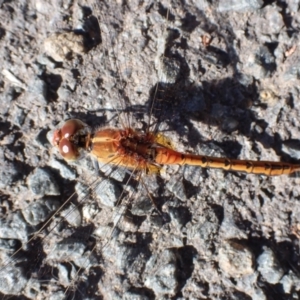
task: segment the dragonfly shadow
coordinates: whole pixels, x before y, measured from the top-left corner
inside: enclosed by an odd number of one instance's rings
[[[177,276],[178,278],[180,287],[179,290],[186,285],[186,283],[191,277],[193,273],[194,269],[194,265],[193,260],[197,255],[197,251],[194,247],[189,245],[190,246],[186,246],[179,248],[175,249],[177,258],[178,272]],[[178,295],[179,297],[183,295]]]
[[[168,129],[177,132],[180,136],[186,135],[190,146],[194,147],[204,142],[200,132],[194,125],[195,121],[211,126],[217,127],[223,134],[229,136],[235,132],[257,142],[261,143],[265,148],[273,148],[279,155],[281,151],[281,146],[276,138],[267,132],[268,123],[257,115],[252,108],[257,105],[265,109],[265,104],[260,102],[258,89],[253,77],[240,71],[239,64],[242,60],[236,50],[235,42],[236,37],[230,23],[223,20],[221,16],[217,17],[223,26],[218,26],[209,19],[203,10],[196,9],[196,11],[188,11],[180,21],[181,27],[175,28],[167,28],[165,35],[166,42],[164,52],[160,59],[160,81],[150,89],[148,101],[146,107],[151,108],[154,103],[152,112],[159,125],[163,121]],[[257,66],[263,70],[267,76],[271,75],[277,66],[271,65],[264,57],[271,57],[274,50],[266,46],[266,50],[261,54],[262,49],[257,50]],[[237,142],[233,141],[229,142],[219,143],[228,157],[236,158],[240,153],[236,150],[243,147]],[[230,75],[226,77],[215,76],[227,70],[231,70]],[[195,39],[190,39],[193,34]],[[208,36],[205,40],[205,32]]]
[[[156,87],[151,88],[149,100],[146,106],[150,106],[152,99],[156,98],[153,112],[153,116],[158,120],[156,124],[164,123],[169,130],[177,132],[180,136],[185,134],[191,147],[195,147],[199,143],[205,142],[201,134],[194,125],[195,121],[211,126],[216,127],[225,135],[229,135],[237,131],[241,134],[261,143],[267,148],[274,148],[274,138],[265,132],[258,134],[252,129],[254,124],[259,124],[265,128],[269,125],[263,120],[258,119],[254,112],[249,107],[249,99],[257,97],[257,91],[254,86],[246,87],[235,80],[230,78],[226,78],[221,80],[212,82],[203,82],[202,86],[197,86],[192,83],[188,84],[185,80],[180,80],[173,84],[158,83],[159,87],[156,94]],[[235,150],[243,147],[236,142],[227,140],[219,144],[229,156],[236,157],[240,154]]]

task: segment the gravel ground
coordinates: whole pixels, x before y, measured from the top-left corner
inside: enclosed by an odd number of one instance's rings
[[[77,163],[67,164],[49,142],[58,123],[71,117],[79,118],[94,127],[130,125],[136,129],[145,130],[149,122],[171,140],[176,149],[200,154],[257,160],[285,161],[296,163],[300,156],[299,129],[300,110],[299,93],[300,61],[299,47],[300,0],[277,1],[245,0],[154,2],[127,1],[87,2],[30,0],[26,1],[1,1],[0,48],[1,52],[0,97],[0,198],[1,204],[0,257],[0,298],[5,299],[274,299],[300,299],[299,258],[300,214],[300,179],[296,176],[270,177],[188,167],[165,167],[159,176],[152,175],[132,178],[129,171],[100,166],[99,174],[88,156]],[[74,191],[74,196],[49,223],[47,221]],[[150,122],[149,113],[153,98],[155,103]],[[150,193],[159,210],[156,210],[149,197]],[[123,205],[116,205],[121,197]]]

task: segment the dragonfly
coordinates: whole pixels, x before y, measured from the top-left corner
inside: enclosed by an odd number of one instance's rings
[[[252,220],[249,215],[257,213],[257,219],[264,219],[263,227],[253,221],[252,230],[259,235],[259,227],[265,233],[259,236],[271,236],[272,226],[280,231],[276,226],[276,218],[271,221],[267,212],[260,212],[275,194],[284,201],[283,188],[278,187],[280,180],[290,186],[292,179],[285,175],[299,171],[300,164],[268,160],[236,159],[231,156],[223,157],[191,153],[191,148],[197,148],[198,144],[194,142],[188,151],[182,151],[178,140],[187,145],[186,129],[183,130],[183,138],[169,138],[168,131],[181,133],[170,120],[181,121],[174,112],[178,98],[198,94],[192,83],[181,84],[176,79],[170,84],[158,84],[153,97],[153,109],[149,106],[149,115],[144,130],[131,119],[144,112],[137,112],[135,116],[131,116],[123,92],[117,91],[115,99],[107,113],[113,120],[110,125],[95,129],[77,118],[68,119],[54,131],[52,142],[64,159],[73,163],[87,152],[105,167],[114,166],[108,175],[115,175],[119,169],[129,169],[129,179],[136,182],[139,187],[134,187],[125,179],[124,192],[118,193],[117,202],[126,200],[123,206],[116,205],[119,210],[101,207],[102,211],[94,217],[93,222],[97,224],[109,219],[107,228],[89,228],[86,224],[81,237],[80,230],[72,229],[66,220],[79,218],[76,205],[92,210],[94,205],[85,206],[86,198],[79,193],[77,202],[69,207],[61,220],[59,214],[70,204],[68,200],[46,221],[28,245],[32,249],[45,243],[40,256],[27,258],[30,271],[22,271],[9,262],[1,271],[10,272],[22,283],[25,275],[33,281],[26,293],[28,298],[43,297],[43,289],[49,289],[52,295],[63,298],[79,298],[84,295],[109,299],[143,297],[149,298],[178,295],[185,292],[182,288],[188,280],[195,283],[186,283],[190,286],[208,282],[205,274],[195,275],[202,265],[199,261],[214,261],[215,249],[220,245],[216,243],[220,227],[234,222],[232,215],[238,215],[240,220]],[[177,31],[171,28],[167,35],[161,34],[166,40],[162,58],[156,63],[165,66],[165,76],[170,79],[169,66],[175,73],[178,66],[170,57],[169,49],[183,47],[184,37],[179,42]],[[135,216],[133,204],[144,196],[159,215]],[[176,22],[172,9],[169,18],[163,5],[155,8],[155,21]],[[181,15],[182,30],[188,35],[197,31],[199,24],[191,16],[191,22]],[[97,177],[87,190],[104,192],[110,185],[109,181]],[[232,226],[236,231],[234,238],[246,239],[245,233],[251,230],[239,222],[239,226]],[[181,166],[187,180],[163,169],[168,166],[173,167]],[[178,127],[191,129],[199,123],[196,115],[188,108],[192,121]],[[21,249],[10,257],[14,263],[22,265],[22,253],[27,250]],[[83,104],[85,110],[92,110],[85,103],[89,102],[82,91],[78,107],[71,103],[78,111]],[[121,64],[125,75],[131,73],[128,57]],[[99,79],[96,85],[108,91],[113,85]],[[201,128],[204,135],[210,132],[210,123],[205,121]],[[157,117],[159,126],[154,130],[150,121]],[[126,89],[120,76],[117,90]],[[162,220],[166,212],[172,221],[165,224]],[[120,52],[126,48],[126,42],[116,47]],[[241,180],[249,181],[247,188],[241,186]],[[215,88],[213,83],[206,95],[210,95]],[[209,171],[210,167],[230,172]],[[202,143],[197,150],[205,150],[206,143]],[[217,68],[226,68],[222,63],[216,62]],[[45,263],[40,263],[45,253],[48,257]],[[98,235],[104,238],[104,243],[97,240]],[[153,9],[151,5],[145,7],[146,12]],[[112,22],[112,27],[117,28],[120,24]],[[162,193],[162,184],[169,192]],[[204,50],[211,41],[206,39]],[[92,61],[97,65],[100,56]],[[98,64],[97,72],[101,72],[101,64]],[[176,191],[176,184],[181,182],[180,188]],[[180,72],[186,66],[182,61]],[[212,271],[206,263],[203,268]],[[160,89],[168,91],[159,95]],[[196,109],[200,115],[201,111],[196,104]],[[224,240],[233,238],[228,234]],[[189,93],[188,89],[193,89],[195,93]],[[183,280],[177,280],[179,273]],[[107,48],[114,47],[109,42]],[[192,107],[196,103],[191,98]],[[183,109],[185,103],[176,110]],[[188,196],[183,194],[186,188]],[[220,211],[224,204],[224,213]],[[216,140],[223,140],[217,135]],[[89,82],[95,78],[88,77]],[[132,97],[134,93],[128,90]],[[35,276],[41,280],[35,281]]]
[[[157,172],[160,170],[160,165],[186,165],[199,166],[203,168],[217,168],[229,171],[244,172],[269,176],[288,175],[300,171],[300,164],[294,164],[278,162],[245,160],[205,156],[178,152],[168,146],[171,142],[165,143],[166,139],[160,135],[156,135],[152,132],[144,133],[140,133],[130,128],[126,128],[122,130],[111,128],[106,128],[95,132],[91,132],[90,127],[78,119],[72,119],[65,122],[62,127],[54,132],[53,141],[53,145],[57,147],[63,158],[67,160],[74,160],[79,159],[81,151],[87,151],[92,155],[100,162],[125,167],[129,169],[140,170],[146,173]]]

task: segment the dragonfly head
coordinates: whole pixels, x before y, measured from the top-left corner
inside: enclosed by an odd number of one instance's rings
[[[53,145],[58,148],[59,151],[63,158],[70,161],[79,159],[82,155],[82,150],[85,150],[88,144],[90,136],[90,127],[80,120],[78,119],[70,119],[63,123],[63,125],[58,129],[54,131],[52,142]]]

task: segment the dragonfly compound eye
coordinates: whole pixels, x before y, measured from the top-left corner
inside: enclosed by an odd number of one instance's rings
[[[89,130],[89,128],[86,124],[81,121],[77,119],[70,119],[64,123],[62,127],[54,132],[52,143],[58,148],[60,152],[64,159],[69,160],[74,160],[79,159],[81,155],[79,147],[83,147],[82,143],[80,143],[82,140],[82,136],[85,136]]]
[[[72,143],[72,142],[65,138],[62,138],[58,146],[60,153],[64,159],[69,160],[74,160],[78,159],[80,155],[78,149],[78,147]]]
[[[64,138],[69,138],[75,134],[80,130],[84,128],[86,125],[81,121],[77,119],[71,119],[67,121],[66,121],[62,127],[61,130],[61,137]]]

